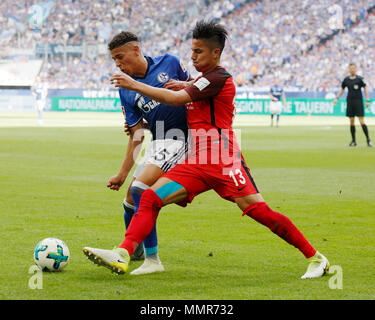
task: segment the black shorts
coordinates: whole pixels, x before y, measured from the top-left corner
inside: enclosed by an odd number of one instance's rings
[[[347,100],[347,105],[346,116],[349,117],[355,117],[355,116],[359,117],[363,117],[364,115],[364,109],[363,100],[361,99],[356,99],[354,100]]]

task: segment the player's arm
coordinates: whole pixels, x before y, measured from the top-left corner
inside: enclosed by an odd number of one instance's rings
[[[48,94],[48,88],[45,87],[43,91],[42,98],[44,100],[47,98]]]
[[[107,187],[113,190],[118,191],[122,185],[125,181],[130,171],[134,165],[135,161],[139,154],[141,148],[140,147],[143,141],[144,137],[143,124],[142,120],[134,126],[129,128],[129,139],[124,159],[122,163],[121,167],[119,171],[115,176],[111,177],[107,183]]]
[[[271,91],[270,90],[269,94],[268,94],[272,102],[273,101],[277,101],[277,100],[273,95]]]
[[[364,89],[365,99],[366,99],[365,103],[365,107],[368,108],[370,103],[369,94],[368,95],[367,85],[365,85],[363,89]]]
[[[333,104],[335,107],[340,97],[344,92],[345,89],[343,88],[341,88],[335,99],[333,103]]]
[[[183,81],[179,80],[171,79],[164,85],[164,88],[175,91],[178,91],[183,89],[193,84],[194,83],[194,79],[190,77],[189,78],[187,81]]]
[[[174,106],[180,106],[190,102],[192,102],[192,100],[188,93],[184,90],[174,91],[163,88],[156,88],[137,81],[125,74],[123,75],[115,75],[111,77],[111,81],[116,87],[120,87],[126,89],[135,91],[151,99],[167,105]]]

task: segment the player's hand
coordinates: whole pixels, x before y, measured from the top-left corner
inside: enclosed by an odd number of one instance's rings
[[[130,128],[127,122],[125,120],[124,125],[124,131],[129,137],[131,134]],[[143,120],[142,124],[142,128],[148,130],[149,130],[149,126],[147,122]]]
[[[143,121],[142,125],[143,129],[149,130],[150,129],[149,125],[147,121],[143,120]]]
[[[365,102],[365,107],[368,108],[370,104],[370,103],[367,99]]]
[[[118,191],[121,187],[126,179],[126,175],[125,177],[118,174],[109,179],[107,183],[107,187],[111,189],[111,190],[115,190]]]
[[[131,89],[133,84],[136,81],[126,74],[121,75],[117,74],[116,74],[112,76],[110,80],[113,85],[117,88],[120,87],[126,89]]]
[[[183,89],[188,86],[188,82],[175,80],[176,79],[170,79],[165,85],[164,83],[164,88],[175,91],[178,91]]]
[[[336,106],[338,101],[336,98],[333,102],[333,106]]]
[[[130,129],[128,124],[125,120],[124,125],[124,131],[129,137],[130,135]]]

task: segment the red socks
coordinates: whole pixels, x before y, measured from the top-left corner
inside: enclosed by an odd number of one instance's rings
[[[270,229],[274,233],[290,244],[296,247],[303,253],[306,258],[309,258],[315,255],[316,251],[303,235],[294,225],[288,217],[277,212],[272,210],[265,202],[259,202],[252,205],[245,209],[243,215],[247,215]]]
[[[264,202],[258,202],[245,209],[243,215],[247,215],[267,227],[273,232],[290,244],[296,247],[303,253],[306,258],[309,258],[315,255],[316,251],[299,230],[294,225],[289,218],[273,210]],[[133,217],[125,235],[125,240],[120,246],[128,251],[129,255],[132,255],[134,251],[138,246],[149,234],[151,232],[163,203],[162,201],[153,190],[147,189],[142,193],[139,210]]]
[[[152,229],[155,223],[160,210],[163,205],[162,201],[153,190],[147,188],[142,194],[139,208],[137,212],[133,217],[125,235],[125,239],[119,247],[126,249],[131,256],[134,251],[143,240],[148,236]]]

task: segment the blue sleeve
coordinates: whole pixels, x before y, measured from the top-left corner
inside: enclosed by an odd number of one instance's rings
[[[121,101],[121,105],[123,106],[125,115],[125,119],[129,126],[129,127],[133,127],[141,121],[143,117],[141,111],[137,108],[135,108],[135,105],[128,102],[126,98],[123,90],[119,90],[120,99]]]
[[[170,56],[173,60],[176,65],[177,71],[178,80],[185,81],[187,81],[189,78],[189,73],[184,65],[178,57],[171,55]]]

